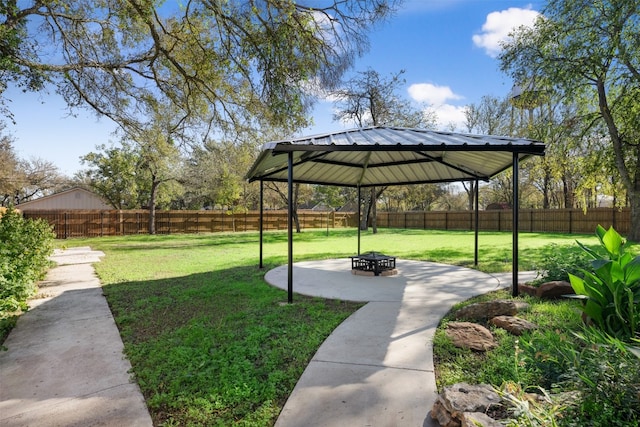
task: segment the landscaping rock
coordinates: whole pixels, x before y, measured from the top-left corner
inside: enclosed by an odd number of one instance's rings
[[[490,320],[490,323],[496,326],[506,330],[514,335],[520,336],[523,332],[532,330],[537,329],[537,325],[524,319],[513,316],[496,316]]]
[[[570,295],[575,293],[570,283],[565,281],[552,281],[543,284],[538,287],[536,291],[536,296],[540,298],[547,299],[555,299],[560,298],[564,295]]]
[[[469,348],[478,351],[486,351],[495,348],[497,344],[491,332],[486,328],[477,324],[469,322],[450,322],[447,326],[445,333],[452,341],[455,346],[461,348]]]
[[[471,304],[462,308],[455,313],[455,319],[484,320],[490,319],[496,316],[507,315],[513,316],[520,310],[524,310],[528,309],[529,305],[523,302],[519,302],[511,300],[496,300],[492,301]]]
[[[462,414],[461,423],[461,427],[504,427],[504,425],[496,420],[483,413],[477,412],[466,412]]]
[[[461,427],[461,422],[456,418],[452,417],[450,412],[446,409],[438,397],[431,411],[431,415],[432,419],[436,420],[440,426],[449,427]]]
[[[532,296],[536,296],[537,290],[538,288],[534,286],[529,285],[520,283],[518,286],[518,292],[522,294],[526,294]]]
[[[458,427],[464,425],[475,425],[469,422],[473,417],[472,413],[480,413],[484,414],[491,405],[500,405],[500,398],[496,392],[490,386],[485,384],[477,385],[472,385],[465,383],[458,383],[451,386],[445,387],[443,391],[438,397],[431,412],[432,418],[438,421],[441,426],[452,427]],[[493,426],[493,424],[488,424],[488,426]]]
[[[515,303],[517,309],[517,313],[518,312],[528,311],[530,308],[530,304],[527,303],[523,301],[516,300],[512,301]]]

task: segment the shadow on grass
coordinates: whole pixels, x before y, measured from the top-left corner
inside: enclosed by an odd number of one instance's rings
[[[155,425],[170,421],[179,425],[231,425],[243,420],[257,421],[257,425],[272,425],[287,397],[318,347],[337,325],[363,305],[297,295],[295,304],[285,304],[287,292],[268,286],[263,279],[265,271],[253,266],[241,266],[211,272],[157,280],[135,281],[106,285],[103,289],[125,344],[125,351],[132,364],[135,377],[144,395]]]

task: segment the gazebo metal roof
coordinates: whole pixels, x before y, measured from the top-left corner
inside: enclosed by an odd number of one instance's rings
[[[545,146],[542,142],[529,139],[466,134],[394,127],[368,127],[266,143],[261,152],[246,176],[249,181],[261,181],[260,224],[260,267],[262,267],[262,181],[288,182],[289,201],[293,198],[292,183],[303,183],[346,186],[361,188],[375,186],[464,181],[487,181],[493,176],[508,168],[513,166],[513,190],[515,194],[513,210],[513,296],[518,294],[518,167],[519,161],[533,155],[544,156]],[[293,286],[293,239],[292,222],[293,208],[290,203],[288,227],[288,280],[289,302],[292,302]],[[477,196],[476,192],[476,257],[477,261],[478,232]]]
[[[257,159],[245,177],[250,181],[277,181],[286,182],[288,178],[288,155],[280,155],[292,152],[294,169],[293,182],[357,187],[480,180],[487,181],[493,176],[512,166],[514,152],[521,159],[533,155],[544,155],[544,143],[530,139],[476,135],[392,127],[369,127],[265,143]]]

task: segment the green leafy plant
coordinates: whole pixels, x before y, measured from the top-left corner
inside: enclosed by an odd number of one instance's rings
[[[14,209],[10,208],[0,216],[0,342],[2,342],[15,323],[14,314],[27,308],[26,301],[37,291],[36,282],[42,278],[49,266],[48,256],[52,253],[54,236],[48,223],[43,220],[26,220]]]
[[[567,354],[570,364],[564,376],[564,388],[579,390],[581,398],[567,412],[567,419],[573,419],[576,425],[603,426],[637,426],[640,421],[640,364],[637,357],[637,348],[630,345],[592,326],[584,326],[581,331],[573,334],[578,340],[577,351]]]
[[[512,419],[505,421],[507,426],[520,427],[557,427],[563,411],[569,406],[567,402],[561,401],[557,396],[553,396],[544,389],[540,387],[535,387],[536,393],[528,392],[518,383],[510,381],[506,381],[498,388],[494,388],[500,397],[509,404],[509,410],[512,414]]]
[[[569,274],[578,274],[580,270],[589,268],[591,259],[590,256],[574,246],[551,244],[543,248],[544,258],[536,264],[537,278],[531,284],[536,286],[549,281],[569,281]]]
[[[595,251],[578,242],[581,248],[593,258],[592,264],[592,272],[582,268],[583,278],[569,274],[571,284],[576,294],[586,296],[582,310],[599,328],[614,337],[627,341],[637,337],[640,330],[640,256],[635,256],[625,251],[625,242],[612,226],[608,231],[599,225],[595,233],[606,253],[603,257]]]

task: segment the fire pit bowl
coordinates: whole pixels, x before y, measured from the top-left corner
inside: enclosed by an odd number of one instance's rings
[[[370,251],[358,255],[350,256],[352,264],[352,273],[359,275],[387,276],[397,274],[396,265],[396,257],[386,255],[379,252]]]

